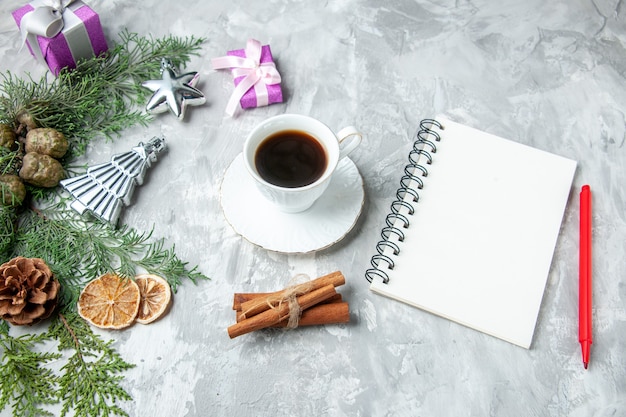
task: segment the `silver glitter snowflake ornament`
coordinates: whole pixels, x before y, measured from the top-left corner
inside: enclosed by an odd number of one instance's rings
[[[110,162],[87,168],[87,174],[63,180],[59,184],[70,193],[75,200],[71,205],[74,210],[81,214],[88,211],[101,220],[117,225],[122,206],[129,206],[135,186],[142,184],[146,171],[157,158],[157,154],[166,149],[165,138],[154,137],[147,144],[141,143],[135,147],[131,151],[113,156]]]

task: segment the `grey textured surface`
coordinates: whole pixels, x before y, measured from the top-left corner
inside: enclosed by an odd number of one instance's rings
[[[626,11],[622,1],[407,1],[350,0],[319,2],[277,0],[262,2],[92,0],[110,42],[123,28],[146,35],[206,36],[207,41],[186,70],[200,72],[198,87],[208,97],[205,106],[188,108],[184,123],[165,113],[146,128],[130,129],[114,143],[94,143],[86,162],[98,164],[154,135],[165,134],[170,148],[151,169],[120,221],[167,238],[181,256],[213,279],[194,285],[189,281],[178,290],[170,313],[157,323],[102,335],[113,339],[121,355],[138,366],[125,373],[124,386],[135,399],[121,405],[132,416],[597,416],[626,416],[626,192],[624,188],[626,169]],[[579,161],[531,349],[526,350],[370,293],[364,275],[419,120],[440,113],[480,129]],[[223,217],[218,196],[223,173],[241,149],[246,133],[266,117],[287,112],[312,115],[335,129],[354,123],[366,135],[362,146],[351,155],[365,181],[366,202],[356,228],[341,242],[321,252],[304,255],[284,255],[259,249],[236,234]],[[225,328],[233,323],[232,293],[282,289],[294,274],[322,275],[335,270],[342,270],[349,282],[341,291],[351,306],[351,324],[284,331],[257,332],[230,341]],[[224,109],[233,87],[230,73],[211,70],[210,59],[243,47],[250,36],[270,45],[283,78],[284,102],[226,117]],[[594,191],[594,341],[590,369],[583,370],[578,339],[578,189],[588,182]],[[9,13],[23,2],[3,0],[0,6],[0,70],[40,75],[45,71],[20,45],[20,36]]]

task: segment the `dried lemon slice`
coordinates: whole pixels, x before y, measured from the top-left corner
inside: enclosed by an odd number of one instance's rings
[[[105,274],[87,284],[80,294],[78,302],[78,312],[80,316],[93,325],[101,328],[112,329],[119,329],[127,327],[133,323],[138,313],[140,302],[140,293],[138,285],[130,279],[124,279],[114,274]]]
[[[135,281],[139,287],[141,299],[136,321],[143,324],[151,323],[160,317],[164,313],[168,306],[171,298],[171,290],[167,281],[159,276],[151,274],[143,274],[135,276]]]

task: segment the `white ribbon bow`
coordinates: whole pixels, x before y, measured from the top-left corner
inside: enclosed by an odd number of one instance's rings
[[[48,38],[52,38],[58,34],[63,30],[64,26],[63,14],[65,10],[74,0],[41,0],[30,4],[34,4],[34,10],[24,15],[20,24],[20,29],[22,37],[22,45],[26,42],[28,35],[36,35]]]
[[[281,82],[281,77],[273,62],[260,63],[261,52],[262,48],[260,42],[254,39],[249,39],[245,49],[245,58],[233,56],[225,56],[212,59],[212,63],[213,69],[218,69],[231,68],[233,73],[234,78],[245,76],[235,88],[226,108],[226,114],[233,116],[242,97],[250,88],[254,87],[257,101],[257,106],[263,106],[268,105],[269,101],[267,85],[277,84]]]

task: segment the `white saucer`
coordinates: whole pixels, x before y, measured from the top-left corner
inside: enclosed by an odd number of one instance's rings
[[[325,193],[306,211],[299,213],[286,213],[278,210],[262,196],[245,168],[242,155],[240,153],[230,165],[224,176],[221,187],[221,204],[226,219],[236,232],[252,243],[269,250],[284,253],[305,253],[326,248],[342,239],[353,227],[361,212],[364,201],[364,191],[362,179],[355,164],[347,157],[341,160]]]

